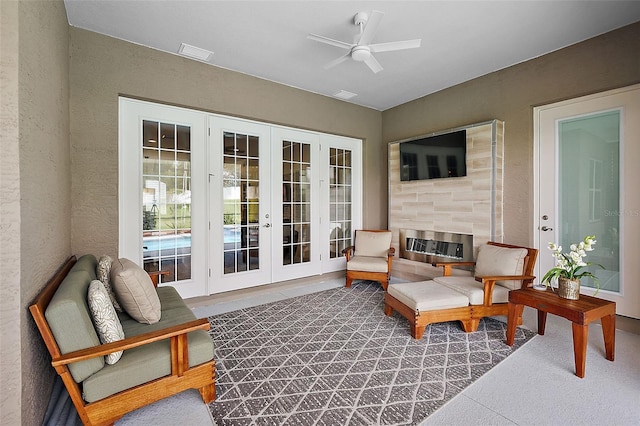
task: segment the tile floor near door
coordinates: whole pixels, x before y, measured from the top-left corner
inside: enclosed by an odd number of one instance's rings
[[[537,336],[474,383],[424,421],[423,425],[635,425],[640,423],[640,335],[628,331],[616,330],[615,362],[605,360],[601,325],[590,324],[585,378],[581,379],[574,375],[574,366],[571,322],[550,314],[547,319],[545,336]],[[344,279],[337,276],[324,277],[310,280],[300,280],[187,301],[197,316],[204,317],[344,285]],[[176,403],[180,408],[173,419],[166,414],[172,410],[155,410],[141,409],[123,418],[117,425],[173,425],[182,411],[200,414],[201,424],[214,423],[196,391],[185,393],[159,403],[168,406]],[[536,310],[525,308],[523,319],[525,328],[537,330]],[[154,415],[151,411],[163,413]]]

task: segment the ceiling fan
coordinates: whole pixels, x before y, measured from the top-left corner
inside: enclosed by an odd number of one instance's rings
[[[331,68],[351,58],[356,61],[363,62],[376,74],[384,69],[371,53],[409,49],[420,47],[421,39],[382,43],[370,44],[374,37],[378,26],[384,14],[384,13],[373,9],[370,16],[364,12],[357,13],[354,17],[354,24],[360,27],[360,35],[354,43],[348,43],[314,34],[307,35],[309,39],[341,48],[348,50],[346,54],[330,62],[324,66],[325,70]]]

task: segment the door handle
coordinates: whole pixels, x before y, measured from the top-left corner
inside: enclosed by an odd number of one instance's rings
[[[271,225],[272,224],[268,223],[264,225],[263,226],[263,227],[268,228],[272,227],[271,226]]]
[[[553,229],[551,227],[543,226],[540,229],[543,231],[552,231]]]

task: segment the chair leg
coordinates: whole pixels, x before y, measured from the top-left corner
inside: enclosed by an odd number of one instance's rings
[[[392,316],[393,312],[393,307],[390,306],[386,304],[384,306],[384,314],[387,316]]]
[[[206,386],[199,389],[199,392],[204,403],[209,403],[215,400],[216,396],[216,393],[215,384],[211,384]]]
[[[384,291],[387,291],[389,279],[389,278],[387,275],[386,280],[380,282],[382,286]]]
[[[411,324],[410,327],[411,334],[414,339],[419,340],[422,338],[426,329],[426,326],[419,326],[415,324]]]
[[[460,320],[463,330],[468,333],[477,331],[477,330],[479,326],[480,319],[471,319],[467,320]]]
[[[346,283],[345,287],[350,288],[352,283],[352,278],[351,278],[347,276],[346,279]]]

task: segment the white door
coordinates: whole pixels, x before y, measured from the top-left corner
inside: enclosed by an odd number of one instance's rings
[[[119,257],[129,258],[149,271],[164,271],[168,274],[162,277],[162,283],[174,286],[183,298],[207,295],[205,270],[207,258],[206,251],[206,118],[204,114],[190,110],[124,98],[119,99]]]
[[[209,278],[209,294],[218,293],[272,282],[272,275],[271,245],[273,224],[271,208],[271,142],[269,126],[249,121],[211,116],[209,120],[210,141],[209,146],[209,215],[210,219],[209,234],[210,257]]]
[[[285,128],[274,127],[272,133],[272,188],[281,189],[272,191],[272,206],[273,280],[275,282],[320,274],[322,270],[320,237],[320,211],[319,207],[320,193],[320,147],[318,134]]]
[[[323,261],[323,273],[344,270],[346,266],[346,260],[341,251],[354,243],[352,237],[355,230],[362,228],[363,175],[362,170],[362,141],[357,139],[321,134],[321,188],[321,238],[323,245],[322,255]]]
[[[535,108],[534,113],[536,193],[536,247],[540,248],[537,276],[542,277],[546,271],[554,266],[554,260],[547,246],[549,242],[557,242],[568,253],[570,243],[578,242],[588,235],[595,235],[597,241],[594,252],[589,252],[586,260],[602,265],[604,269],[594,267],[590,270],[599,278],[600,290],[596,296],[617,302],[617,314],[640,319],[640,246],[636,243],[640,236],[640,192],[636,189],[640,178],[640,119],[640,84],[625,88]],[[581,288],[582,293],[591,294],[595,293],[595,282],[583,278]]]

